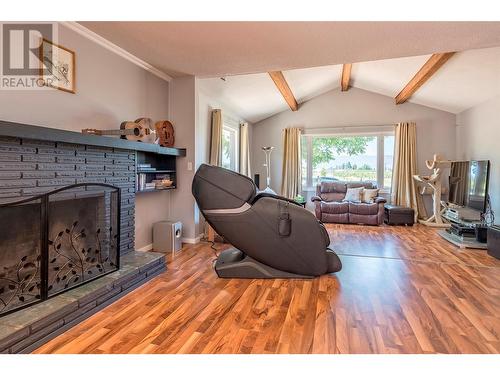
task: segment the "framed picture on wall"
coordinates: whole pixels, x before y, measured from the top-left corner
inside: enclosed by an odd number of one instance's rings
[[[43,81],[45,86],[52,87],[66,92],[75,93],[75,52],[45,39],[43,39],[40,45],[39,52],[39,56],[41,63],[40,72],[40,76]]]

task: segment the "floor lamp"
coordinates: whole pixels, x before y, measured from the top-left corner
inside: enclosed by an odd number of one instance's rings
[[[270,173],[271,153],[274,148],[274,146],[266,146],[262,147],[262,149],[265,154],[265,162],[264,166],[266,167],[266,188],[262,191],[266,193],[277,194],[271,189],[270,184],[270,179],[271,181]]]

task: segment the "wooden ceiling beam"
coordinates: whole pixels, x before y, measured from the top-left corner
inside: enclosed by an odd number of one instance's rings
[[[281,71],[273,71],[268,73],[269,75],[274,82],[276,86],[289,106],[292,111],[298,111],[298,104],[285,78]]]
[[[349,89],[350,85],[349,86],[351,74],[352,64],[343,64],[341,80],[341,91],[346,91]]]
[[[401,104],[405,102],[428,80],[456,53],[454,52],[448,52],[446,53],[441,53],[433,54],[422,67],[415,75],[399,93],[395,98],[395,104]]]

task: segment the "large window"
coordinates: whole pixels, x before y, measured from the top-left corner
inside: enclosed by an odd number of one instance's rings
[[[385,190],[390,190],[391,186],[394,148],[394,135],[385,133],[372,135],[341,135],[337,136],[323,135],[318,136],[308,135],[302,135],[302,147],[303,189],[312,189],[322,179],[350,181],[372,181]]]
[[[222,131],[222,167],[235,171],[239,171],[239,162],[238,158],[239,154],[239,131],[238,126],[232,126],[228,124],[224,123]]]

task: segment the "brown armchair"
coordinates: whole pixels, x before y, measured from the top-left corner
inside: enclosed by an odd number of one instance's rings
[[[347,223],[356,224],[379,225],[383,224],[385,198],[378,196],[375,198],[373,203],[365,203],[343,202],[348,188],[352,188],[363,187],[367,189],[377,188],[373,183],[369,182],[322,181],[316,188],[316,196],[311,197],[311,201],[315,204],[315,214],[318,219],[325,223]]]

